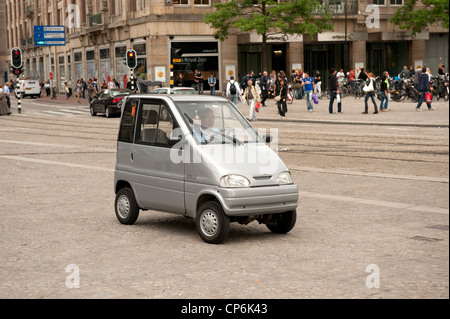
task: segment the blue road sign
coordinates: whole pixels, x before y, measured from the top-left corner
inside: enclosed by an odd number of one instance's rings
[[[63,46],[66,44],[65,33],[65,26],[34,26],[34,46]]]

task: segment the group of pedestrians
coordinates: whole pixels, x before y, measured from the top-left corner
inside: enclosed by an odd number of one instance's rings
[[[278,112],[280,118],[286,119],[288,94],[290,89],[286,74],[282,70],[277,73],[273,70],[270,76],[266,70],[259,76],[260,95],[255,87],[256,79],[253,71],[247,72],[245,76],[241,79],[240,83],[232,76],[227,84],[225,94],[238,109],[240,99],[249,109],[249,120],[254,121],[259,108],[254,105],[259,102],[261,106],[265,106],[269,90],[273,90]],[[333,103],[337,102],[337,113],[343,113],[342,98],[341,90],[345,77],[351,87],[358,80],[362,83],[365,95],[363,114],[369,114],[369,102],[373,105],[373,114],[389,111],[389,97],[392,85],[388,71],[384,71],[380,78],[379,85],[381,102],[378,108],[375,86],[376,76],[363,68],[351,68],[346,75],[342,69],[331,68],[328,78],[328,88],[330,99],[327,111],[331,114],[335,114]],[[293,93],[306,100],[306,107],[309,112],[313,112],[313,94],[317,97],[322,94],[321,88],[322,78],[318,70],[314,76],[300,70],[293,70],[290,83]],[[429,68],[423,67],[413,73],[414,69],[406,68],[401,72],[400,77],[413,78],[420,97],[415,110],[421,111],[421,105],[425,102],[430,110],[435,110],[427,96],[430,91],[431,72]],[[444,73],[444,65],[439,65],[439,72]]]

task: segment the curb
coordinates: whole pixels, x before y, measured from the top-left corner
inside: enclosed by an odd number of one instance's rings
[[[325,124],[348,125],[361,125],[384,126],[396,126],[417,127],[440,128],[448,128],[450,123],[412,123],[390,122],[378,122],[360,121],[356,121],[324,120],[302,119],[289,119],[287,118],[283,120],[281,119],[262,118],[258,118],[257,121],[278,122],[305,123],[320,124]]]

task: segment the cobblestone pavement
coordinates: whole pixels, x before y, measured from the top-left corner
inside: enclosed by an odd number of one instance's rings
[[[197,234],[193,220],[180,216],[155,212],[143,212],[134,226],[122,226],[115,217],[113,184],[118,118],[92,117],[86,114],[74,117],[53,117],[27,112],[27,103],[23,105],[24,113],[0,117],[0,164],[2,204],[0,211],[0,298],[347,298],[449,298],[449,158],[448,103],[435,104],[437,111],[414,112],[412,103],[392,103],[392,112],[375,115],[360,115],[361,105],[352,105],[348,99],[343,114],[328,114],[321,108],[310,114],[300,100],[289,106],[288,121],[272,121],[277,112],[272,101],[259,113],[255,128],[279,129],[279,154],[290,168],[300,192],[297,225],[286,235],[273,235],[265,226],[254,223],[244,226],[233,223],[227,240],[222,245],[208,245]],[[351,121],[354,125],[329,123],[329,118]],[[419,128],[414,123],[438,124]],[[376,125],[366,125],[368,121],[381,121]],[[318,122],[305,122],[308,116]]]

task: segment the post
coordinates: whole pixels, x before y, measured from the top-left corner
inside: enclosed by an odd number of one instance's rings
[[[173,61],[170,65],[170,93],[174,92],[173,91],[174,84],[173,73]]]
[[[22,94],[20,91],[19,93],[20,86],[19,78],[20,80],[19,76],[17,79],[16,88],[16,93],[18,102],[18,114],[21,114],[21,98]],[[18,95],[17,92],[19,92]]]
[[[134,73],[134,69],[130,69],[131,74],[130,78],[131,84],[131,89],[133,92],[133,94],[136,88],[135,87],[136,82],[135,84]]]

